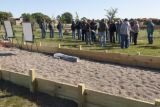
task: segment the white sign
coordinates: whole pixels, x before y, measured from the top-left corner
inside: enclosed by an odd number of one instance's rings
[[[24,41],[29,42],[34,42],[33,32],[32,29],[31,23],[24,22],[26,23],[22,23],[23,29],[23,31]]]
[[[7,35],[5,35],[9,38],[14,38],[13,30],[11,25],[10,21],[4,21],[4,25],[5,29]]]

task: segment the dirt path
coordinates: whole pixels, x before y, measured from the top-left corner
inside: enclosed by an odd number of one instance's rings
[[[46,55],[38,53],[34,53],[17,49],[13,48],[0,48],[0,65],[5,69],[23,73],[28,74],[29,69],[35,69],[38,77],[46,78],[57,81],[71,84],[76,85],[80,83],[84,83],[88,89],[89,88],[121,96],[129,97],[146,101],[153,102],[154,102],[155,99],[160,97],[160,71],[142,68],[125,66],[118,65],[106,63],[94,62],[95,61],[82,60],[78,63],[74,63],[58,59],[55,59],[51,56]]]

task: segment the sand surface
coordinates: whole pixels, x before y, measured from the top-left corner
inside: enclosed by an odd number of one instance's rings
[[[105,92],[113,94],[142,100],[152,102],[157,98],[160,98],[160,71],[143,68],[136,67],[132,67],[119,65],[107,63],[103,63],[85,60],[84,59],[82,60],[78,63],[74,63],[66,61],[59,59],[54,59],[52,56],[39,53],[30,52],[13,48],[5,48],[1,47],[0,50],[0,65],[1,65],[3,69],[10,70],[23,73],[28,74],[29,69],[34,69],[36,70],[36,74],[38,77],[45,78],[53,80],[60,82],[68,83],[74,85],[76,85],[80,83],[84,83],[86,86],[88,88]]]

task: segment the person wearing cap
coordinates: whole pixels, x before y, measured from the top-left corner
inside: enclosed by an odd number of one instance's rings
[[[154,25],[152,21],[153,20],[150,20],[147,26],[148,39],[149,44],[153,44],[153,37],[154,29]]]
[[[130,24],[127,18],[126,18],[122,24],[120,29],[121,41],[121,47],[122,49],[127,48],[129,48],[130,44],[130,33],[131,29]]]

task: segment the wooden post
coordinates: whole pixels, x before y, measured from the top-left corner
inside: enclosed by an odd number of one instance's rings
[[[79,50],[82,50],[82,46],[80,44],[79,46]]]
[[[108,50],[105,50],[104,53],[108,53]]]
[[[30,78],[29,76],[29,82],[30,92],[34,92],[33,93],[37,90],[35,89],[36,87],[35,80],[36,78],[35,71],[36,70],[33,69],[29,70],[29,74]]]
[[[78,87],[78,107],[84,107],[84,103],[85,99],[84,101],[85,97],[85,85],[83,84],[79,84]]]
[[[155,107],[160,107],[160,99],[156,99],[155,102]]]
[[[26,42],[24,42],[24,45],[26,45]]]
[[[137,55],[140,55],[140,52],[137,52]]]
[[[40,41],[39,46],[41,47],[42,46]]]
[[[61,45],[59,43],[58,48],[61,48]]]

